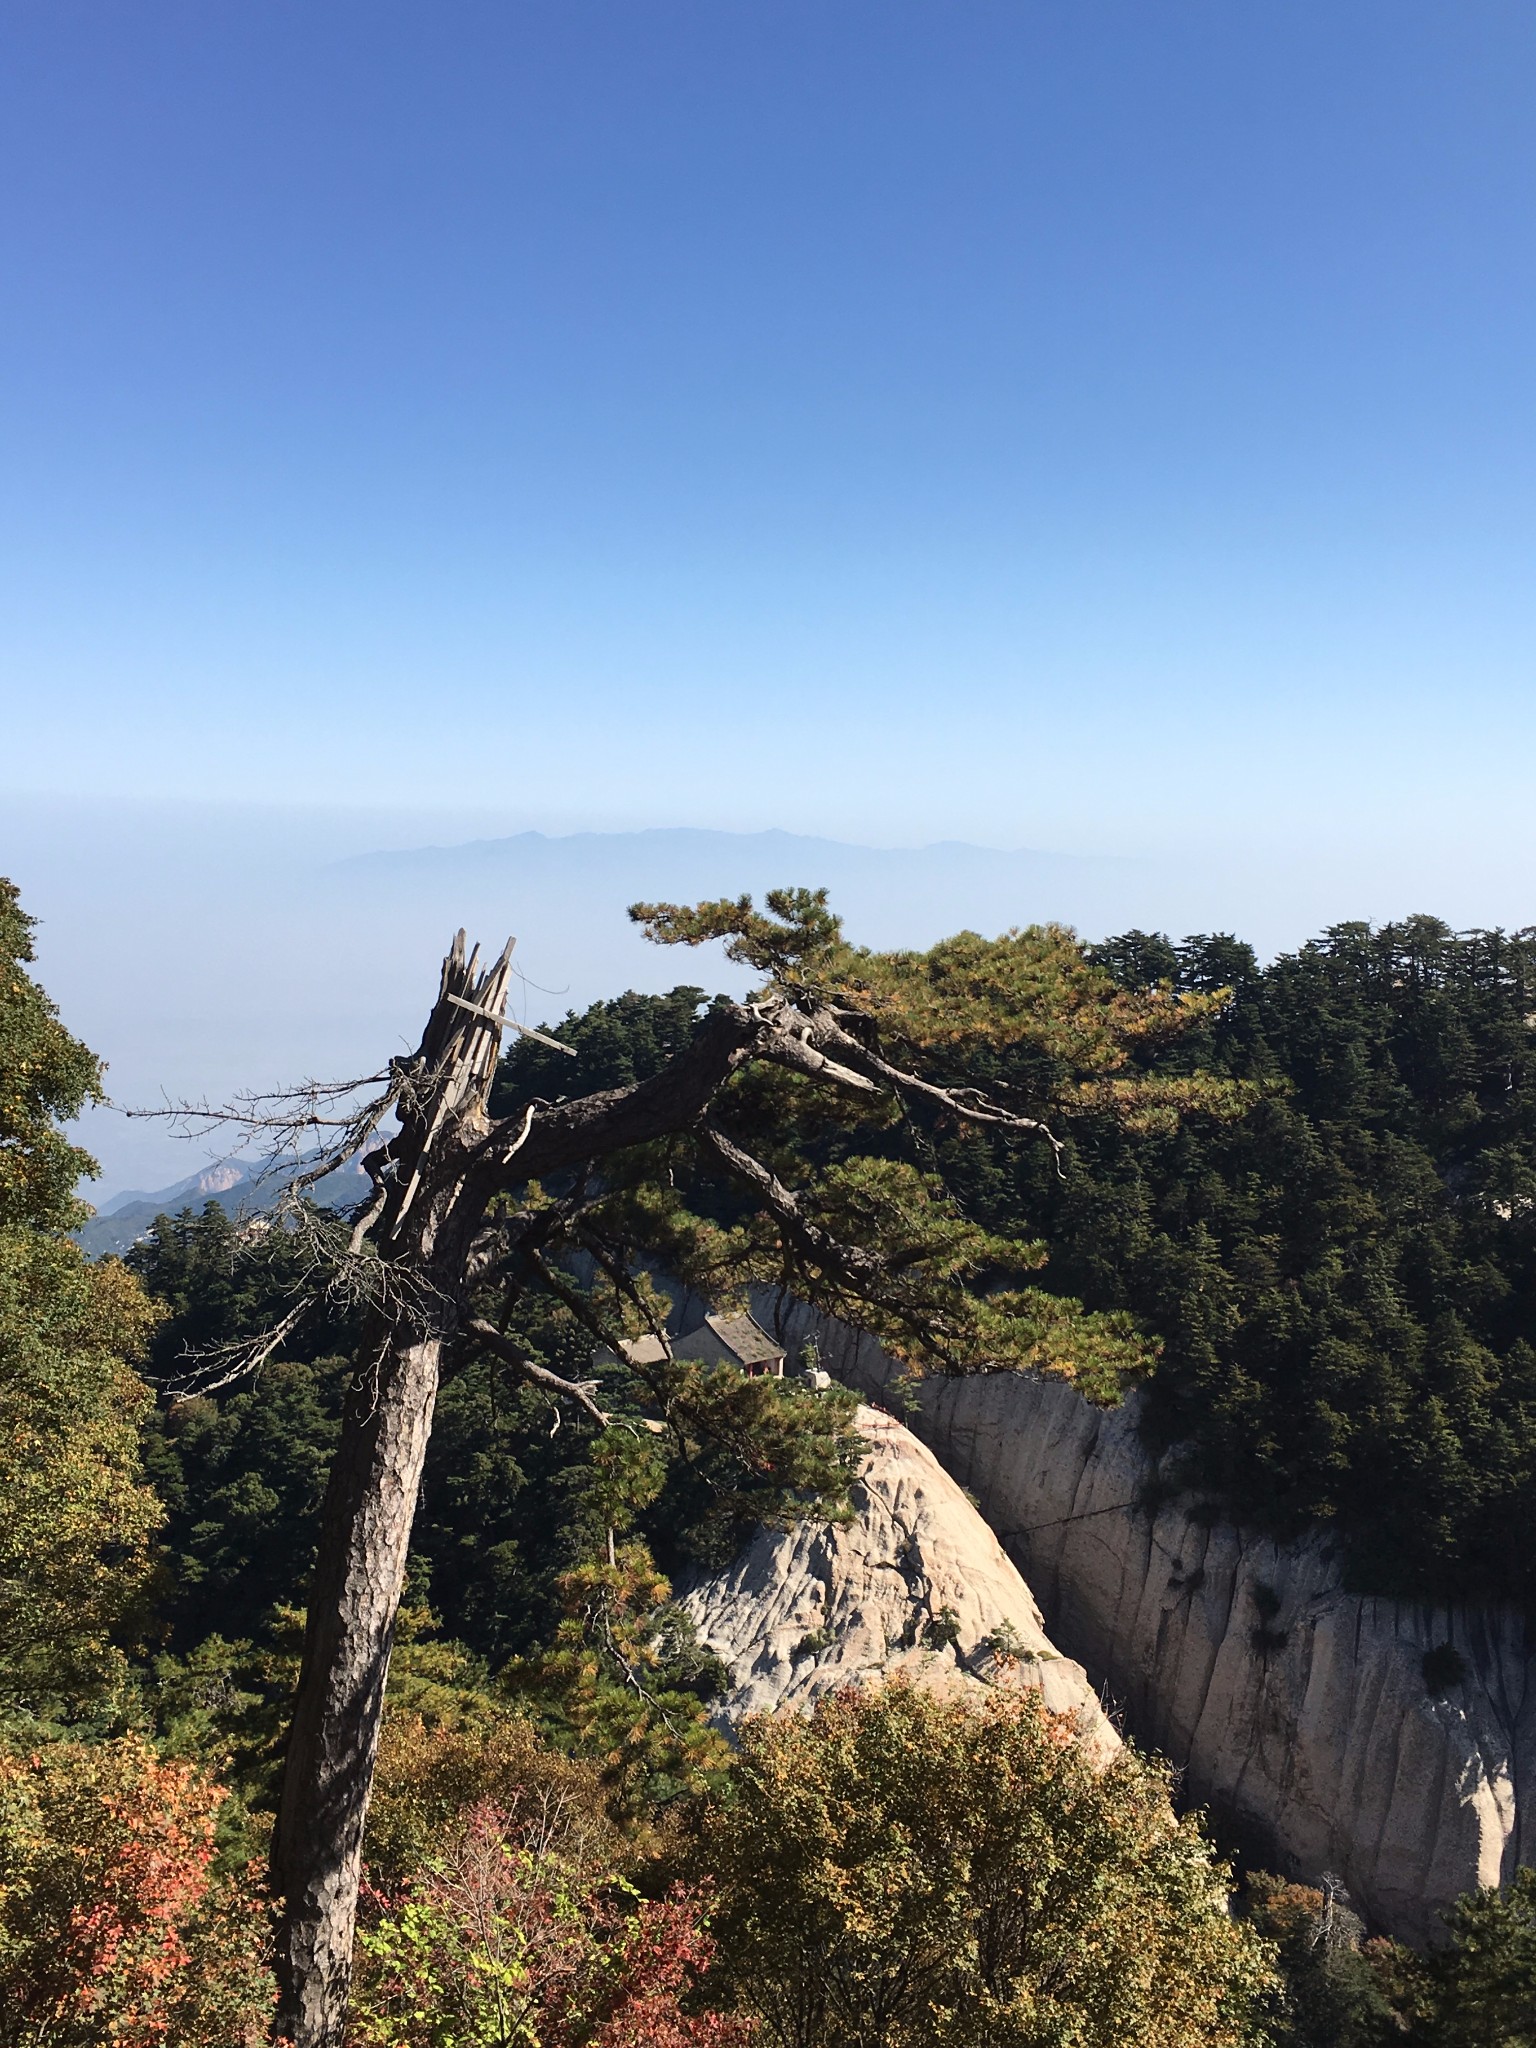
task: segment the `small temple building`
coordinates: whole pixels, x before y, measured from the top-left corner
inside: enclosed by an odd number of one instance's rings
[[[749,1312],[731,1315],[709,1314],[694,1328],[670,1340],[670,1354],[675,1358],[735,1365],[749,1376],[783,1377],[786,1357],[785,1347],[765,1330]],[[622,1348],[627,1360],[638,1365],[659,1362],[667,1353],[667,1347],[653,1334],[627,1341]],[[594,1365],[615,1361],[613,1352],[601,1346],[593,1354]]]

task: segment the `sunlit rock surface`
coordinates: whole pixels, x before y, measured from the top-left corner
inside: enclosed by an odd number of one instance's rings
[[[1085,1739],[1106,1759],[1120,1744],[1082,1670],[1050,1643],[1031,1592],[972,1503],[927,1447],[894,1419],[866,1406],[857,1421],[869,1447],[852,1493],[853,1519],[843,1524],[805,1523],[786,1533],[762,1531],[729,1566],[695,1583],[683,1596],[700,1636],[731,1673],[732,1685],[715,1710],[725,1726],[758,1711],[807,1706],[831,1689],[900,1672],[925,1685],[1037,1687],[1049,1708],[1074,1714]]]
[[[1435,1938],[1441,1908],[1470,1887],[1507,1880],[1519,1862],[1536,1863],[1536,1642],[1525,1619],[1505,1608],[1437,1607],[1347,1593],[1330,1546],[1320,1538],[1286,1547],[1227,1523],[1194,1518],[1187,1500],[1145,1506],[1152,1471],[1137,1432],[1134,1400],[1114,1412],[1094,1409],[1063,1383],[1005,1371],[922,1382],[909,1418],[955,1479],[970,1490],[1038,1599],[1052,1638],[1124,1714],[1126,1732],[1179,1766],[1186,1800],[1205,1806],[1270,1866],[1314,1880],[1326,1869],[1342,1875],[1357,1908],[1375,1924],[1412,1941]],[[867,1395],[889,1392],[894,1368],[873,1341],[794,1308],[781,1332],[792,1345],[814,1334],[825,1365]],[[1449,1644],[1464,1675],[1432,1691],[1424,1657]]]

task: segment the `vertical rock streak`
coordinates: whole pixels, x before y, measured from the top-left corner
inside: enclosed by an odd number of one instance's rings
[[[1273,1863],[1314,1880],[1327,1868],[1341,1872],[1357,1907],[1375,1924],[1412,1941],[1434,1938],[1440,1909],[1468,1888],[1506,1879],[1519,1862],[1536,1862],[1536,1814],[1530,1789],[1536,1762],[1536,1647],[1524,1618],[1506,1609],[1448,1608],[1348,1594],[1324,1537],[1284,1546],[1226,1523],[1196,1522],[1187,1502],[1140,1508],[1156,1473],[1139,1440],[1135,1396],[1118,1411],[1094,1410],[1067,1385],[1010,1372],[923,1381],[908,1421],[972,1494],[1034,1592],[1053,1640],[1123,1707],[1130,1732],[1181,1768],[1186,1796]],[[889,1391],[897,1369],[872,1339],[771,1300],[761,1306],[792,1344],[814,1335],[828,1369],[877,1398]],[[1465,1662],[1465,1677],[1435,1697],[1425,1682],[1424,1653],[1449,1642]]]

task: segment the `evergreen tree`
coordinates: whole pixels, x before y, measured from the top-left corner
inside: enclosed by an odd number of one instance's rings
[[[1505,1888],[1490,1887],[1463,1896],[1445,1917],[1450,1940],[1429,1955],[1418,1974],[1422,1983],[1420,2014],[1410,2038],[1425,2048],[1536,2048],[1536,1869],[1522,1866]]]
[[[60,1127],[90,1103],[103,1100],[100,1064],[85,1046],[63,1028],[55,1006],[26,969],[35,958],[32,936],[35,921],[21,910],[19,892],[11,882],[0,877],[0,1230],[23,1226],[60,1232],[78,1224],[86,1213],[73,1192],[80,1179],[97,1171],[89,1155],[66,1139]]]
[[[616,1419],[587,1386],[549,1366],[513,1325],[527,1304],[539,1302],[618,1351],[623,1333],[660,1325],[638,1273],[649,1259],[718,1301],[774,1281],[870,1329],[914,1362],[1033,1364],[1111,1400],[1146,1350],[1124,1315],[1092,1315],[1026,1280],[1043,1255],[1037,1240],[979,1227],[922,1157],[903,1156],[902,1133],[915,1110],[930,1127],[972,1123],[1056,1146],[1047,1118],[1098,1112],[1149,1128],[1168,1128],[1191,1106],[1238,1110],[1242,1087],[1158,1070],[1155,1056],[1226,999],[1121,989],[1060,929],[1029,930],[990,943],[967,933],[925,954],[881,955],[848,945],[821,892],[775,891],[762,914],[749,901],[633,909],[660,943],[719,941],[763,977],[752,1003],[717,1002],[667,1063],[643,1079],[574,1096],[512,1096],[498,1120],[489,1112],[511,951],[485,971],[455,943],[418,1054],[391,1062],[384,1094],[345,1116],[345,1135],[315,1177],[359,1149],[393,1116],[398,1127],[363,1156],[375,1193],[346,1231],[305,1224],[311,1250],[330,1253],[325,1299],[365,1298],[370,1308],[332,1462],[273,1850],[286,1903],[279,1957],[284,2019],[303,2048],[334,2048],[344,2029],[358,1861],[393,1631],[440,1377],[486,1351],[526,1385],[553,1393],[606,1428]],[[659,1362],[638,1427],[672,1443],[684,1467],[728,1435],[732,1406],[672,1379]],[[814,1499],[792,1429],[738,1461],[767,1474],[755,1507],[776,1492]],[[971,1074],[998,1050],[1013,1053],[1017,1072],[1005,1099]],[[754,1420],[753,1433],[799,1403],[809,1424],[818,1404],[786,1386]],[[735,1216],[691,1200],[709,1182],[734,1190]],[[584,1255],[600,1282],[584,1301],[568,1270]],[[292,1104],[291,1130],[312,1129],[313,1098]]]
[[[0,882],[0,1493],[7,1504],[0,1525],[0,1722],[38,1728],[121,1713],[128,1671],[117,1639],[132,1627],[150,1570],[149,1541],[161,1517],[157,1499],[140,1481],[136,1428],[150,1397],[126,1361],[139,1353],[155,1319],[139,1287],[116,1261],[92,1267],[64,1234],[88,1213],[74,1195],[75,1182],[95,1165],[59,1128],[102,1092],[99,1063],[62,1026],[53,1005],[27,971],[32,960],[31,925],[10,882]]]
[[[1162,1066],[1218,1074],[1249,1089],[1253,1104],[1241,1118],[1214,1118],[1197,1107],[1171,1129],[1090,1113],[1067,1128],[1063,1179],[1026,1151],[947,1133],[936,1142],[945,1175],[976,1216],[1001,1231],[1029,1216],[1052,1249],[1042,1281],[1102,1310],[1130,1310],[1162,1340],[1148,1416],[1156,1447],[1181,1444],[1184,1482],[1222,1508],[1288,1536],[1323,1522],[1337,1533],[1356,1586],[1398,1595],[1536,1598],[1536,1563],[1521,1536],[1536,1507],[1536,933],[1453,933],[1432,918],[1379,928],[1346,924],[1261,970],[1248,949],[1226,935],[1172,942],[1132,932],[1095,953],[1130,988],[1165,987],[1171,1001],[1229,986],[1233,998],[1159,1055]]]

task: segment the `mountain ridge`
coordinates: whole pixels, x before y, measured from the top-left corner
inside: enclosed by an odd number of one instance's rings
[[[244,1166],[228,1158],[157,1191],[128,1190],[108,1199],[72,1237],[91,1258],[120,1256],[147,1237],[158,1214],[179,1214],[187,1208],[199,1215],[216,1200],[240,1220],[262,1213],[302,1169],[303,1161],[274,1166]],[[359,1165],[337,1169],[309,1192],[322,1207],[341,1207],[359,1197],[367,1183]]]

